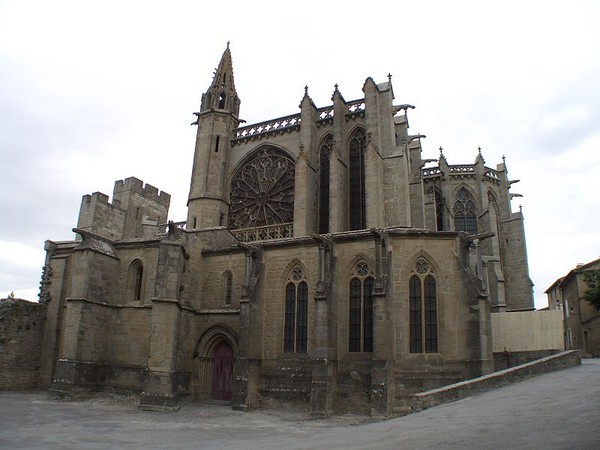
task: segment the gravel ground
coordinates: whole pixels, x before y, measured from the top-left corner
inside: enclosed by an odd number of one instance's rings
[[[310,419],[306,413],[276,410],[263,410],[246,413],[232,410],[227,406],[208,404],[191,404],[174,413],[158,413],[137,410],[136,398],[101,396],[83,401],[69,402],[52,400],[45,392],[0,392],[0,449],[118,449],[125,448],[162,449],[166,448],[247,449],[474,449],[600,449],[600,359],[583,361],[582,366],[542,375],[491,391],[404,417],[375,422],[364,416],[347,415],[324,419]]]

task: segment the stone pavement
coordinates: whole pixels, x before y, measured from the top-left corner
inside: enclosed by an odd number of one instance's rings
[[[52,401],[44,392],[0,392],[0,448],[5,449],[111,449],[132,448],[155,449],[161,448],[252,449],[367,449],[582,449],[600,449],[600,359],[583,360],[582,366],[542,375],[491,391],[404,417],[374,423],[362,416],[342,416],[324,420],[310,420],[305,413],[273,410],[246,413],[232,410],[224,406],[205,404],[188,405],[176,413],[156,413],[137,410],[134,399],[112,399],[103,397],[77,402]]]

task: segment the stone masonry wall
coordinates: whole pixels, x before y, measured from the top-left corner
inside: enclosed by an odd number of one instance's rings
[[[33,388],[37,387],[46,310],[46,306],[18,299],[0,299],[0,390]]]
[[[532,286],[527,269],[527,256],[525,242],[525,237],[522,218],[520,213],[514,213],[511,220],[502,222],[501,227],[501,231],[503,242],[501,242],[503,259],[503,265],[506,289],[506,301],[508,310],[533,309]]]
[[[600,316],[597,316],[585,323],[584,328],[586,340],[586,353],[594,357],[600,356]]]

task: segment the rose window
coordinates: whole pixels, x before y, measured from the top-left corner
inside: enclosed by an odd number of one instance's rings
[[[229,221],[229,228],[234,229],[247,228],[293,222],[294,186],[294,162],[280,151],[269,147],[260,151],[240,168],[234,175],[231,183]]]

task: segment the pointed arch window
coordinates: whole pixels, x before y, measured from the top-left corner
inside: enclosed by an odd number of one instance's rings
[[[288,277],[285,290],[285,308],[284,331],[284,352],[307,353],[308,293],[308,288],[305,277],[301,268],[297,266],[293,268]]]
[[[233,279],[231,271],[228,270],[223,273],[223,281],[224,303],[226,305],[231,305],[232,301]]]
[[[142,297],[143,279],[143,266],[142,262],[138,258],[130,263],[128,278],[128,285],[129,299],[135,301],[140,301]]]
[[[496,219],[497,223],[499,224],[500,219],[500,215],[498,203],[494,195],[491,191],[488,191],[488,202],[489,206],[493,209]]]
[[[349,291],[349,352],[373,352],[373,294],[374,280],[373,273],[364,261],[358,263],[354,268],[350,282]]]
[[[364,156],[366,148],[366,137],[364,129],[359,128],[351,135],[349,147],[349,200],[350,230],[357,230],[366,228],[366,204],[365,181],[365,165]]]
[[[319,157],[319,199],[318,203],[319,207],[319,224],[318,226],[319,234],[325,234],[329,232],[329,198],[330,176],[330,157],[333,146],[333,137],[330,133],[324,140],[320,148]]]
[[[455,230],[458,231],[465,231],[470,234],[477,234],[477,209],[472,196],[466,188],[461,188],[454,203],[453,207]]]
[[[444,231],[444,215],[445,201],[442,195],[441,190],[436,187],[433,188],[435,205],[436,219],[436,227],[437,231]]]
[[[424,259],[419,259],[409,281],[409,312],[410,334],[410,353],[436,353],[438,349],[437,314],[437,291],[436,282],[430,264]]]

